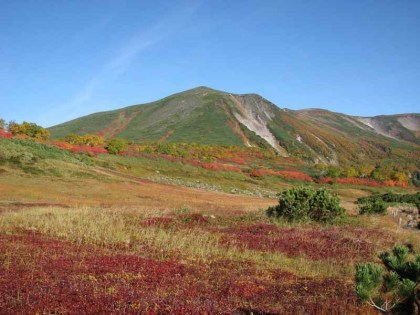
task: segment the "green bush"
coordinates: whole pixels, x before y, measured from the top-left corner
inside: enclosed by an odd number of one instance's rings
[[[267,215],[271,217],[284,218],[290,221],[308,221],[331,222],[343,215],[345,211],[339,204],[340,201],[338,196],[323,188],[317,191],[315,191],[313,187],[296,187],[282,192],[279,196],[279,205],[267,209]]]
[[[114,138],[109,141],[106,147],[109,153],[114,154],[118,154],[126,149],[128,145],[126,140],[124,139]]]
[[[418,314],[419,308],[419,288],[420,266],[420,255],[417,255],[407,247],[403,245],[396,245],[393,249],[391,253],[387,252],[383,253],[379,256],[385,266],[386,271],[382,266],[372,263],[365,263],[356,265],[356,286],[355,290],[359,298],[379,310],[385,313],[408,314]]]
[[[358,204],[363,204],[380,200],[387,203],[408,203],[413,204],[417,206],[417,208],[420,208],[420,193],[418,192],[415,194],[400,194],[388,193],[380,195],[378,194],[360,198],[355,202]]]
[[[387,209],[387,204],[383,201],[379,199],[374,201],[369,201],[359,206],[359,213],[363,215],[366,214],[385,214]]]

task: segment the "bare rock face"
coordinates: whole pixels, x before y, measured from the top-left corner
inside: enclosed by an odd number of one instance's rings
[[[420,219],[419,210],[417,207],[410,205],[401,205],[399,206],[391,207],[387,210],[390,212],[401,227],[408,229],[420,230]]]
[[[255,95],[230,95],[231,98],[238,112],[234,113],[235,118],[249,129],[265,140],[279,153],[284,156],[288,156],[287,151],[281,147],[278,141],[268,128],[268,121],[272,120],[275,116],[273,107],[271,107],[267,101],[264,101],[262,97]]]
[[[356,117],[357,120],[373,130],[377,133],[384,136],[398,140],[408,141],[419,144],[420,142],[420,114],[403,114],[401,115],[387,116],[365,117]]]

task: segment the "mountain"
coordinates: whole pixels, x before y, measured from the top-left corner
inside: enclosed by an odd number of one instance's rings
[[[195,142],[199,143],[265,147],[275,150],[282,156],[292,156],[311,161],[320,161],[332,164],[355,162],[366,160],[392,158],[407,158],[418,154],[420,143],[420,114],[414,114],[368,117],[356,117],[320,109],[292,110],[278,107],[269,101],[256,94],[239,95],[215,90],[205,87],[200,87],[172,95],[161,100],[147,104],[131,106],[116,110],[96,113],[86,116],[49,128],[52,138],[59,139],[70,133],[83,134],[98,134],[107,137],[120,137],[135,141]]]

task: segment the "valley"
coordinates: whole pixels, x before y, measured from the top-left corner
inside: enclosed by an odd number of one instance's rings
[[[0,307],[3,314],[60,313],[74,314],[81,308],[92,313],[162,314],[187,313],[283,314],[292,312],[326,314],[376,314],[373,309],[359,301],[354,290],[354,268],[358,262],[377,261],[377,255],[396,243],[420,245],[418,231],[403,228],[390,216],[360,216],[354,202],[361,197],[392,191],[401,193],[416,192],[417,188],[333,182],[325,184],[306,174],[312,170],[299,160],[253,149],[217,146],[191,146],[182,145],[165,147],[149,144],[149,149],[141,151],[133,145],[129,154],[115,155],[85,151],[74,153],[57,145],[22,139],[0,139],[1,164],[0,169]],[[326,187],[339,195],[348,215],[337,224],[306,222],[296,223],[269,218],[264,211],[277,203],[277,192],[300,185]],[[187,148],[190,152],[190,158],[182,154]]]

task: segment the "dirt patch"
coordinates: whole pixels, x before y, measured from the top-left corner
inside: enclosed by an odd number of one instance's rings
[[[171,136],[175,133],[175,129],[171,130],[170,130],[166,135],[161,138],[160,138],[158,142],[160,143],[165,141]]]
[[[110,127],[104,129],[96,133],[99,135],[104,136],[111,138],[113,137],[125,129],[126,127],[131,121],[134,118],[138,115],[138,112],[135,112],[129,115],[125,112],[121,112],[123,113],[120,113],[117,119],[112,122]]]

